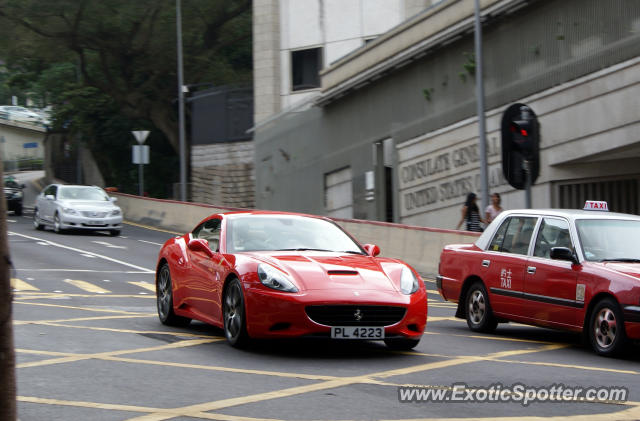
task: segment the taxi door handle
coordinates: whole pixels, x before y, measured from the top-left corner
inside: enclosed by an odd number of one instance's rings
[[[535,274],[536,270],[536,267],[530,266],[528,266],[527,269],[527,273],[530,274]]]
[[[490,261],[488,260],[482,260],[482,263],[481,263],[483,267],[489,267],[490,263]]]

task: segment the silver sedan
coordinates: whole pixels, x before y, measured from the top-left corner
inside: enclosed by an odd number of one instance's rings
[[[111,197],[102,189],[95,186],[53,184],[46,187],[36,198],[34,214],[34,227],[39,230],[44,229],[45,226],[51,226],[57,233],[69,229],[75,229],[99,231],[107,231],[114,236],[120,235],[123,217],[121,209],[113,203],[117,199]]]

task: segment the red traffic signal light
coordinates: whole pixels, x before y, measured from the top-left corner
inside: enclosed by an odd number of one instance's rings
[[[503,114],[501,127],[502,141],[502,159],[503,173],[509,184],[518,189],[523,189],[525,185],[526,175],[524,168],[526,162],[530,172],[532,183],[536,180],[539,170],[539,124],[536,116],[532,109],[524,104],[518,103],[508,107]]]

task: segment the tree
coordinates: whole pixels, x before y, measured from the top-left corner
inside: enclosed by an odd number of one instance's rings
[[[16,388],[15,365],[15,354],[13,340],[12,315],[12,291],[10,283],[10,259],[8,247],[6,223],[6,203],[3,190],[0,194],[0,420],[12,421],[16,419]],[[2,161],[0,159],[0,175],[3,175]]]
[[[95,114],[86,113],[88,102],[94,111],[106,103],[110,106],[101,111],[104,118],[110,109],[116,114],[101,121],[114,120],[119,116],[138,126],[127,129],[159,129],[176,152],[179,148],[176,101],[177,94],[176,23],[175,0],[0,0],[0,46],[10,75],[4,84],[37,98],[37,102],[53,104],[55,109],[55,123],[58,127],[71,124],[70,129],[90,134],[95,137],[105,126],[95,122]],[[184,67],[185,83],[192,84],[207,82],[215,85],[248,84],[251,80],[252,61],[251,40],[251,0],[184,0],[182,4]]]

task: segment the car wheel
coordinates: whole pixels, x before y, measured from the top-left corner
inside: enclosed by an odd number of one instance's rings
[[[249,342],[249,338],[246,329],[245,305],[243,291],[240,283],[238,279],[232,279],[225,290],[223,302],[223,312],[224,330],[226,338],[230,345],[239,348],[246,346]]]
[[[592,347],[598,355],[609,356],[613,356],[619,353],[626,343],[626,333],[625,333],[623,316],[619,306],[615,300],[611,298],[604,298],[596,304],[592,311],[588,328],[589,337]]]
[[[390,338],[384,340],[385,345],[392,350],[403,351],[407,351],[411,350],[417,346],[421,339],[397,338]]]
[[[492,332],[497,326],[497,321],[493,315],[486,290],[484,286],[481,282],[476,282],[468,289],[465,301],[466,307],[466,318],[468,326],[472,331],[479,332]]]
[[[54,216],[54,231],[57,233],[61,233],[65,230],[61,227],[61,222],[59,214],[56,211],[56,213]]]
[[[156,287],[157,303],[157,308],[159,319],[163,324],[171,326],[185,326],[190,323],[191,319],[175,315],[173,308],[173,301],[172,284],[169,265],[165,262],[160,268],[157,275]]]
[[[121,230],[110,230],[110,232],[109,232],[111,236],[116,236],[120,235]]]
[[[39,211],[36,207],[36,209],[34,209],[33,224],[35,229],[38,230],[42,230],[44,229],[44,225],[40,223],[40,218]]]

